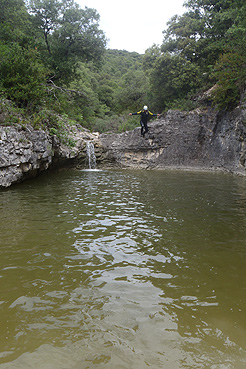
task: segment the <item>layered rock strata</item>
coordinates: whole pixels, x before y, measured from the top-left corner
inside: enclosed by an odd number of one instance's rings
[[[104,161],[118,167],[145,169],[150,169],[154,168],[161,169],[169,168],[201,170],[223,170],[237,173],[246,174],[246,168],[245,164],[246,156],[246,116],[245,111],[239,108],[230,113],[222,114],[218,114],[211,110],[204,112],[198,110],[188,113],[177,111],[170,111],[163,117],[149,124],[149,131],[143,139],[140,134],[140,127],[132,131],[120,134],[100,135],[101,145],[105,153]]]
[[[87,167],[86,144],[88,140],[94,143],[98,167],[109,168],[162,169],[170,168],[198,170],[221,170],[246,175],[246,111],[238,107],[231,113],[217,113],[212,110],[202,111],[198,110],[191,112],[169,111],[165,115],[149,124],[150,130],[143,139],[140,134],[139,126],[132,131],[116,134],[105,134],[91,133],[87,130],[81,130],[76,127],[69,133],[75,144],[71,146],[66,146],[55,136],[51,136],[43,130],[34,130],[31,126],[23,127],[18,125],[14,126],[0,126],[0,187],[4,188],[30,177],[38,175],[42,171],[55,167],[76,166]]]
[[[43,171],[52,168],[76,165],[78,163],[86,165],[86,142],[89,140],[94,140],[96,145],[98,138],[98,134],[92,134],[85,130],[81,131],[75,128],[70,133],[74,143],[71,147],[65,145],[55,136],[51,136],[46,132],[42,130],[35,130],[30,126],[23,127],[18,124],[13,126],[0,126],[0,187],[5,188],[16,182],[20,182],[28,178],[36,176]]]

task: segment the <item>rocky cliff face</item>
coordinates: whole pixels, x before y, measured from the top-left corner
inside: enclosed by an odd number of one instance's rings
[[[0,187],[7,187],[26,178],[37,175],[41,171],[58,166],[77,165],[87,168],[86,155],[86,142],[90,141],[94,143],[98,167],[106,167],[148,169],[156,168],[161,169],[169,168],[203,170],[223,170],[246,175],[246,111],[237,107],[232,113],[218,114],[211,110],[204,112],[198,110],[188,113],[177,111],[170,111],[164,116],[149,124],[150,131],[145,138],[141,137],[139,127],[131,131],[120,134],[92,134],[85,130],[80,130],[75,127],[71,133],[75,143],[73,147],[64,146],[55,136],[52,137],[42,130],[35,130],[31,127],[12,126],[6,127],[0,126]]]
[[[13,126],[0,126],[0,188],[8,187],[12,184],[37,175],[42,171],[59,166],[75,165],[78,163],[84,163],[86,166],[86,143],[88,140],[97,142],[98,134],[92,134],[85,130],[80,131],[74,127],[73,131],[71,135],[74,139],[75,145],[72,147],[68,147],[60,142],[56,136],[51,136],[46,132],[42,130],[35,130],[30,126],[24,127],[17,125]]]
[[[218,114],[213,111],[200,112],[199,110],[188,113],[177,111],[170,111],[163,117],[149,124],[150,130],[143,139],[140,134],[140,128],[119,135],[115,134],[100,136],[101,143],[104,153],[104,162],[108,162],[111,166],[146,169],[157,168],[162,169],[167,168],[188,169],[211,170],[217,169],[230,171],[243,174],[246,174],[246,168],[245,164],[246,156],[246,115],[244,110],[237,108],[232,113],[222,114]]]

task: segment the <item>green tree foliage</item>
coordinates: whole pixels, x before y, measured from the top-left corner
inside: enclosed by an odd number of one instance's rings
[[[104,62],[101,69],[97,74],[96,78],[97,84],[95,86],[102,110],[100,115],[97,112],[97,117],[94,122],[96,130],[107,131],[108,128],[111,131],[121,131],[124,129],[134,128],[135,124],[133,119],[127,121],[126,117],[130,111],[136,111],[149,101],[148,99],[149,89],[148,77],[143,69],[143,58],[141,54],[128,52],[124,50],[107,50],[104,57]]]
[[[50,105],[60,113],[67,109],[78,116],[78,107],[82,104],[89,106],[87,102],[93,100],[91,96],[97,94],[94,90],[92,94],[90,87],[86,91],[71,91],[69,87],[72,81],[80,78],[80,73],[77,74],[79,63],[91,61],[98,66],[105,49],[105,35],[98,27],[99,15],[95,10],[87,8],[82,9],[72,0],[34,0],[29,3],[29,12],[22,0],[1,0],[3,4],[0,19],[0,91],[8,98],[16,102],[18,106],[33,107],[40,105]],[[93,103],[92,108],[97,105]]]
[[[99,14],[93,9],[87,8],[83,9],[76,3],[72,0],[30,0],[30,11],[34,18],[33,21],[42,35],[39,46],[43,55],[44,61],[48,62],[48,65],[55,80],[60,80],[64,83],[68,83],[75,78],[77,63],[81,61],[92,61],[98,64],[104,52],[106,41],[104,34],[99,28]]]
[[[214,76],[217,77],[218,82],[214,91],[214,100],[217,105],[219,109],[225,109],[229,110],[235,107],[239,102],[243,92],[246,87],[246,62],[245,53],[244,55],[237,53],[229,53],[229,52],[222,55],[219,59],[215,66],[214,72]]]
[[[31,36],[32,32],[31,18],[27,11],[25,4],[23,0],[0,0],[1,9],[0,14],[0,41],[4,43],[15,42],[19,43],[22,47],[30,43]]]
[[[238,100],[241,92],[245,85],[244,61],[245,57],[245,38],[245,18],[246,12],[245,1],[241,0],[187,0],[185,4],[188,11],[180,16],[174,16],[168,23],[168,28],[163,32],[164,40],[160,50],[161,56],[157,51],[149,50],[145,59],[145,68],[152,64],[150,72],[155,99],[159,101],[159,107],[164,108],[171,106],[176,102],[178,108],[180,99],[188,98],[197,91],[206,89],[218,82],[218,87],[215,91],[215,100],[219,107],[233,107]]]
[[[143,69],[143,56],[134,52],[128,52],[124,50],[107,50],[104,60],[104,64],[100,74],[104,76],[100,89],[108,91],[106,94],[108,101],[111,94],[110,103],[106,102],[110,109],[117,113],[122,113],[125,111],[129,111],[139,109],[140,106],[146,103],[148,91],[148,77]]]
[[[87,122],[87,127],[92,128],[95,116],[104,116],[104,104],[102,104],[99,98],[97,90],[98,90],[98,72],[94,69],[92,65],[87,63],[80,63],[78,71],[78,75],[77,79],[73,81],[70,85],[71,88],[77,92],[75,99],[76,103],[76,109],[72,106],[73,111],[78,115],[82,115]]]
[[[41,103],[45,95],[45,89],[43,84],[46,72],[40,60],[39,56],[36,50],[30,48],[26,49],[22,48],[19,44],[15,43],[7,46],[0,43],[0,52],[1,56],[0,63],[0,89],[4,92],[6,97],[16,102],[18,106],[31,108],[30,107]]]
[[[209,65],[214,64],[223,50],[226,43],[226,35],[229,28],[232,27],[236,20],[237,14],[237,10],[231,7],[234,0],[189,0],[184,4],[189,10],[181,16],[174,16],[168,23],[169,26],[167,30],[163,32],[164,36],[164,42],[162,46],[162,51],[178,53],[185,58],[200,65],[201,67],[205,68]]]
[[[104,33],[99,27],[99,15],[95,9],[87,8],[83,9],[73,0],[0,0],[1,9],[0,18],[0,94],[13,101],[20,107],[35,115],[35,122],[42,122],[42,126],[55,131],[59,128],[58,115],[80,123],[87,128],[105,131],[120,131],[132,128],[139,122],[128,118],[129,111],[136,111],[146,104],[156,113],[169,108],[191,109],[196,94],[215,85],[214,94],[214,102],[221,109],[230,109],[239,103],[242,94],[246,87],[246,5],[245,0],[185,0],[186,12],[182,15],[172,17],[163,33],[164,39],[161,47],[154,45],[142,55],[121,50],[105,50],[106,42]]]
[[[114,96],[117,112],[131,111],[135,111],[147,101],[147,87],[148,81],[143,70],[139,70],[135,71],[131,70],[121,77],[118,88],[115,92]]]
[[[201,84],[200,73],[200,67],[190,61],[185,59],[178,55],[171,55],[167,53],[162,55],[156,59],[151,73],[150,74],[150,78],[152,81],[153,92],[156,97],[155,101],[158,109],[175,107],[175,105],[179,104],[183,105],[183,101],[187,99],[187,95],[197,90]]]
[[[45,90],[44,86],[46,71],[40,59],[40,55],[33,45],[31,17],[28,13],[23,0],[3,0],[1,5],[0,26],[0,90],[7,98],[16,102],[18,106],[31,108],[42,102]]]
[[[240,102],[240,98],[245,90],[246,88],[246,4],[240,1],[236,1],[233,7],[237,6],[236,9],[235,24],[226,32],[226,40],[227,42],[223,52],[220,56],[216,63],[213,71],[213,75],[217,83],[214,92],[214,100],[220,109],[232,109]]]

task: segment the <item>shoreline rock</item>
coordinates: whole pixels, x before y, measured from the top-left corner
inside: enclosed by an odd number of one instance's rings
[[[100,136],[101,144],[105,152],[106,159],[117,167],[125,168],[148,169],[166,169],[170,168],[196,170],[213,170],[228,171],[244,175],[246,174],[246,150],[245,146],[246,140],[246,115],[245,111],[239,108],[230,113],[219,114],[212,110],[204,112],[198,110],[188,113],[177,111],[170,111],[163,117],[149,124],[150,130],[143,139],[140,134],[140,128],[137,128],[132,131],[123,133],[119,135],[115,134]]]
[[[23,127],[19,125],[13,125],[11,126],[0,126],[0,188],[6,188],[15,183],[21,182],[28,178],[35,177],[42,171],[54,168],[61,167],[72,166],[81,163],[86,162],[86,144],[87,140],[98,141],[98,134],[92,134],[86,130],[80,130],[74,126],[70,136],[74,138],[75,146],[69,147],[62,143],[56,136],[52,136],[43,130],[36,130],[31,126]]]
[[[43,130],[35,130],[30,126],[23,127],[19,125],[11,126],[0,126],[0,188],[7,188],[13,184],[38,175],[42,171],[59,167],[76,166],[87,168],[86,142],[93,141],[98,168],[166,169],[213,171],[226,171],[246,176],[246,110],[239,108],[230,113],[217,113],[211,109],[206,111],[196,110],[191,112],[169,111],[162,117],[149,124],[150,130],[143,139],[140,134],[140,126],[131,131],[118,134],[107,134],[91,133],[87,130],[73,127],[69,133],[74,142],[74,146],[69,147],[63,144],[56,136],[52,136]]]

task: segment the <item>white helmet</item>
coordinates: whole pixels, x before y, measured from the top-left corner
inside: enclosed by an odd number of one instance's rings
[[[143,110],[147,111],[148,109],[149,108],[145,105],[143,108]]]

